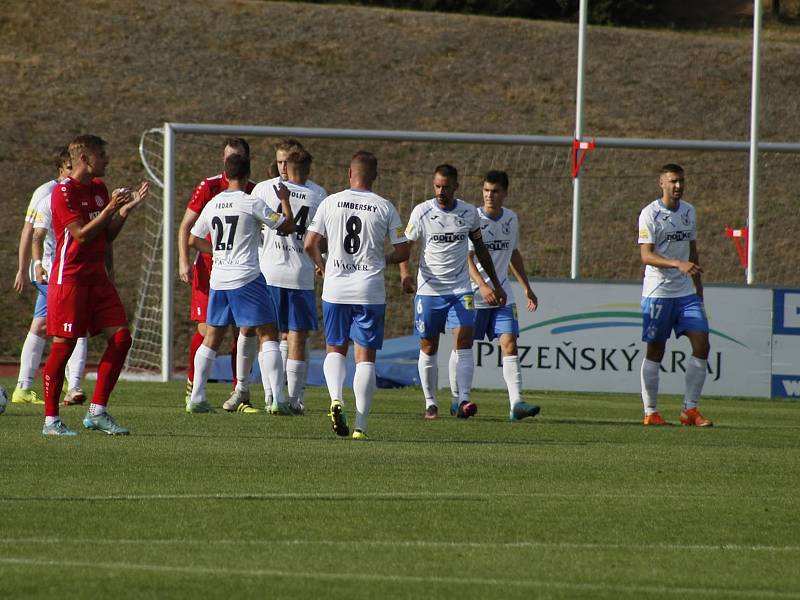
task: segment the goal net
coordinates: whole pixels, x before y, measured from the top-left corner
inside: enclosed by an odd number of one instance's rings
[[[519,213],[521,225],[520,246],[530,278],[570,278],[572,215],[572,139],[564,137],[525,138],[517,136],[485,136],[464,134],[465,140],[436,141],[433,134],[399,136],[397,132],[364,132],[343,139],[302,133],[298,129],[250,128],[259,132],[245,135],[251,145],[253,180],[263,180],[274,157],[273,144],[283,137],[298,138],[314,156],[311,178],[332,193],[346,187],[349,160],[354,151],[364,149],[377,154],[380,172],[374,191],[394,202],[403,220],[415,205],[431,197],[431,176],[436,165],[447,162],[459,168],[459,198],[480,206],[482,177],[490,169],[506,170],[511,180],[507,206]],[[748,157],[746,151],[606,148],[599,143],[582,165],[580,278],[627,281],[640,279],[641,267],[636,241],[638,213],[644,205],[658,196],[657,175],[660,165],[677,161],[687,172],[686,199],[696,205],[699,224],[699,249],[707,283],[743,284],[745,278],[735,247],[725,235],[725,228],[746,226],[748,191]],[[169,277],[174,294],[173,311],[163,314],[162,261],[164,245],[163,206],[158,201],[147,203],[142,251],[142,267],[133,326],[134,342],[126,365],[128,372],[161,373],[164,353],[162,321],[172,331],[176,367],[186,367],[188,342],[195,326],[188,320],[190,288],[178,280],[176,256]],[[758,212],[758,283],[785,285],[800,285],[800,274],[784,257],[787,243],[782,215],[791,213],[793,200],[800,183],[800,153],[764,152],[760,154],[760,198]],[[227,135],[242,135],[242,127],[223,132],[216,126],[213,133],[182,133],[175,136],[173,218],[169,228],[173,247],[177,242],[177,228],[191,193],[200,180],[222,171],[222,142]],[[401,292],[396,267],[387,269],[387,338],[411,333],[411,300]],[[156,190],[164,189],[164,128],[144,131],[140,145],[141,160]]]

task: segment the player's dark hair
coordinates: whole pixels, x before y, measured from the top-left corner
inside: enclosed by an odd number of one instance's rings
[[[292,164],[298,165],[305,168],[309,168],[312,162],[313,158],[310,153],[305,150],[301,148],[299,149],[294,149],[288,154],[287,161]]]
[[[78,136],[72,140],[68,147],[71,160],[73,163],[80,160],[81,152],[85,150],[100,151],[107,145],[107,142],[98,136],[90,134],[84,134]]]
[[[284,151],[291,152],[295,150],[304,150],[304,147],[301,142],[296,139],[292,138],[285,138],[276,143],[274,147],[275,151]]]
[[[684,169],[680,165],[673,163],[668,163],[670,164],[663,165],[660,170],[660,175],[667,173],[684,173]]]
[[[56,169],[59,170],[64,167],[71,165],[71,159],[68,145],[62,145],[55,148],[53,152],[53,163]]]
[[[249,144],[245,139],[237,137],[232,137],[230,138],[226,138],[223,146],[223,150],[227,147],[231,147],[237,151],[237,153],[241,154],[248,158],[250,157],[250,148]]]
[[[486,173],[484,178],[484,182],[492,184],[498,184],[502,186],[504,190],[508,191],[509,185],[509,178],[506,172],[498,170],[491,170]]]
[[[434,175],[438,174],[442,176],[453,180],[454,181],[458,181],[458,172],[456,168],[449,164],[445,163],[437,166],[434,171]]]
[[[350,167],[353,173],[361,177],[371,183],[377,178],[378,166],[378,161],[375,155],[367,151],[359,150],[351,157]]]
[[[250,158],[239,154],[230,154],[225,160],[224,167],[226,177],[230,180],[241,180],[247,178],[250,174]]]

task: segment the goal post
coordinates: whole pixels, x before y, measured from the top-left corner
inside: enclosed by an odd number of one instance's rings
[[[460,198],[480,205],[480,182],[487,169],[507,170],[512,180],[511,195],[522,225],[530,235],[521,241],[531,277],[570,278],[570,262],[579,258],[570,230],[574,212],[572,154],[576,140],[568,136],[522,135],[172,123],[165,123],[163,127],[143,132],[139,152],[149,180],[163,192],[162,202],[148,203],[142,272],[133,325],[134,344],[126,364],[126,372],[147,372],[166,382],[175,371],[176,217],[185,207],[179,200],[212,168],[218,170],[221,137],[240,136],[250,139],[255,160],[273,159],[271,142],[286,137],[301,139],[315,156],[312,177],[332,192],[346,186],[347,163],[354,149],[374,150],[382,164],[376,191],[395,202],[404,220],[414,204],[430,197],[430,175],[435,164],[451,162],[459,168]],[[746,218],[747,170],[737,154],[746,155],[749,143],[733,141],[606,138],[592,138],[595,149],[582,165],[581,244],[590,260],[580,259],[581,278],[631,281],[638,277],[639,263],[631,254],[630,223],[647,200],[655,197],[657,166],[667,162],[681,162],[687,167],[692,194],[697,189],[703,206],[710,200],[723,213],[722,222],[740,222]],[[777,173],[790,176],[787,185],[800,186],[800,144],[759,143],[763,177],[774,194],[783,194]],[[712,261],[731,251],[720,226],[702,220],[704,257],[707,237],[718,230],[723,242],[713,239]],[[736,262],[712,281],[735,283],[741,274]],[[592,234],[592,225],[602,218],[607,224],[602,241]],[[774,266],[760,281],[791,278]],[[400,302],[403,293],[393,288],[388,296]]]

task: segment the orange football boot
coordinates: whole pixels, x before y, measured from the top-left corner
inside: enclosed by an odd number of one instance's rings
[[[680,415],[680,421],[682,425],[686,426],[709,427],[713,427],[713,422],[702,415],[695,407],[691,409],[682,411]]]
[[[665,421],[661,415],[657,412],[651,414],[644,417],[643,426],[671,426],[672,424]]]

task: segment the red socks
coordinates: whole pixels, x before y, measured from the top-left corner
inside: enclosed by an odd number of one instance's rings
[[[65,368],[74,348],[76,340],[71,340],[67,342],[52,342],[51,350],[43,369],[43,382],[45,406],[45,416],[54,417],[59,415],[59,400],[64,380]]]
[[[105,351],[98,366],[97,382],[92,399],[92,403],[105,406],[122,370],[127,353],[131,346],[132,340],[129,330],[121,329],[111,336]]]

